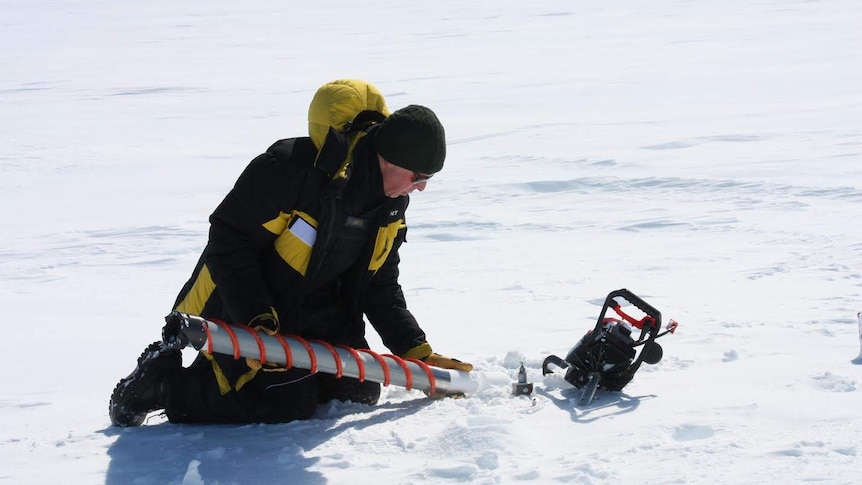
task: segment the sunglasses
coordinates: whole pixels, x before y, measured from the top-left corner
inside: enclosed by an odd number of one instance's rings
[[[413,185],[419,184],[425,182],[426,182],[431,178],[433,177],[433,174],[422,174],[418,172],[414,171],[413,172],[413,176],[412,181]]]

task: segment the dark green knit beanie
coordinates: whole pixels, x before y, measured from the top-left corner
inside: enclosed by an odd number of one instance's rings
[[[394,112],[382,122],[376,134],[375,141],[378,153],[387,161],[402,168],[425,174],[434,174],[442,169],[446,153],[446,146],[444,129],[434,112],[424,106],[411,105]]]

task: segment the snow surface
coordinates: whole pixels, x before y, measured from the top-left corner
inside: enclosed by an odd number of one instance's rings
[[[0,341],[0,481],[7,483],[302,483],[861,483],[862,383],[856,313],[862,308],[862,12],[856,0],[584,2],[304,2],[7,0],[0,2],[0,289],[4,336]],[[112,429],[107,416],[108,394],[148,343],[158,339],[162,321],[206,241],[207,218],[249,160],[277,139],[304,134],[307,104],[319,84],[344,77],[366,78],[381,88],[393,109],[413,103],[430,105],[445,123],[450,149],[445,170],[411,201],[409,243],[403,248],[402,285],[435,350],[470,361],[495,385],[465,399],[428,400],[419,392],[388,387],[379,405],[331,404],[310,421],[264,426],[176,426],[155,415],[141,429]],[[664,360],[643,368],[621,394],[606,393],[587,408],[575,406],[579,393],[557,376],[541,377],[543,357],[564,354],[593,323],[606,293],[625,286],[680,323],[678,334],[663,339]],[[537,391],[530,397],[512,397],[509,387],[522,360]]]

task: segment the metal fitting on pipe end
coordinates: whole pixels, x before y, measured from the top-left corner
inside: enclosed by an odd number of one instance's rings
[[[177,349],[182,349],[191,344],[195,350],[201,350],[206,343],[208,337],[205,326],[208,325],[205,319],[199,317],[175,311],[165,317],[166,323],[162,330],[162,338],[164,343],[168,348]]]

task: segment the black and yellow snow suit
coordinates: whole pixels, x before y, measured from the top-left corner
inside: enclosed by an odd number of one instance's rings
[[[309,137],[280,140],[251,162],[211,217],[209,240],[191,278],[179,294],[173,309],[231,323],[247,323],[262,312],[276,310],[281,332],[366,348],[364,314],[393,354],[401,354],[425,342],[425,335],[407,308],[398,280],[399,248],[406,236],[405,212],[409,197],[386,198],[373,138],[376,126],[351,140],[345,134],[332,132],[326,142],[328,149],[319,151]],[[329,380],[324,376],[309,376],[307,371],[260,368],[259,363],[204,353],[171,384],[166,413],[173,422],[278,422],[308,417],[319,402],[335,397],[374,402],[379,394],[379,385],[347,379]]]

